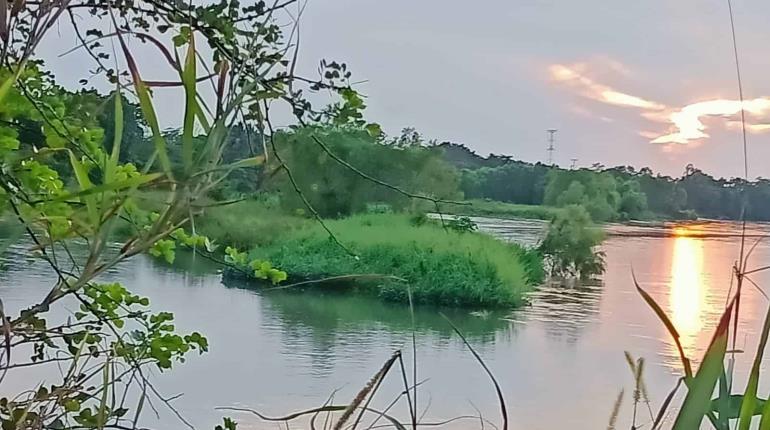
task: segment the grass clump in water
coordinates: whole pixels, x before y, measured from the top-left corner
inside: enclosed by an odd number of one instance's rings
[[[524,292],[542,279],[542,258],[516,245],[505,243],[485,234],[445,231],[440,225],[429,223],[419,226],[413,224],[406,214],[366,214],[339,220],[331,220],[326,223],[337,237],[356,254],[356,258],[331,241],[321,226],[314,224],[287,233],[282,240],[254,249],[249,257],[269,261],[289,274],[290,280],[304,280],[347,275],[387,275],[403,278],[406,282],[384,278],[356,283],[355,287],[377,295],[385,300],[407,302],[409,286],[415,302],[442,305],[492,307],[521,305]]]

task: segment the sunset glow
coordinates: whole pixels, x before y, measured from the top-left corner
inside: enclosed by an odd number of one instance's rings
[[[741,112],[741,101],[731,100],[711,100],[687,105],[680,110],[670,115],[670,120],[678,130],[672,133],[661,136],[651,141],[653,143],[686,143],[691,140],[709,137],[705,131],[706,127],[700,119],[706,116],[719,116],[730,117]],[[763,114],[770,110],[770,100],[763,98],[743,101],[743,108],[747,114],[758,116]],[[758,131],[749,123],[746,131]]]
[[[644,109],[657,110],[665,109],[665,106],[645,99],[621,92],[615,90],[608,86],[597,83],[579,72],[576,67],[557,64],[550,67],[550,72],[551,76],[554,80],[566,83],[579,89],[581,94],[586,97],[605,103],[621,106],[635,107]]]
[[[704,268],[703,255],[703,244],[700,240],[688,236],[692,233],[685,228],[675,230],[674,245],[672,259],[669,301],[672,322],[680,334],[680,340],[684,349],[691,356],[696,348],[697,337],[703,327],[703,317],[707,307],[704,297],[706,293],[706,284],[702,276]]]
[[[550,77],[555,81],[569,86],[577,91],[581,96],[611,105],[641,109],[640,115],[649,121],[670,123],[669,131],[663,132],[654,132],[644,131],[639,134],[649,138],[651,143],[662,144],[685,144],[695,140],[708,138],[707,127],[702,120],[707,117],[724,118],[724,127],[732,129],[740,129],[741,124],[738,116],[741,111],[741,102],[737,100],[721,99],[706,100],[679,107],[669,107],[664,104],[616,90],[606,85],[597,82],[585,75],[585,65],[573,66],[556,64],[549,67]],[[743,101],[743,108],[747,118],[746,131],[750,133],[760,133],[770,131],[770,125],[767,121],[766,115],[770,114],[770,98],[762,97]],[[764,118],[766,122],[755,122]]]

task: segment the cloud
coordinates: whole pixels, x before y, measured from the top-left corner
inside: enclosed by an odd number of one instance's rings
[[[602,102],[619,106],[624,106],[655,110],[664,109],[665,106],[645,99],[621,92],[615,90],[608,86],[597,83],[591,79],[582,74],[580,70],[584,65],[569,66],[556,64],[549,67],[549,71],[552,78],[557,81],[569,84],[580,90],[581,95]]]
[[[650,142],[655,143],[677,143],[684,144],[690,141],[710,137],[705,131],[707,126],[700,120],[707,116],[731,117],[741,112],[741,102],[736,100],[717,99],[690,104],[685,106],[678,111],[671,113],[670,120],[678,131],[657,137]],[[745,113],[758,117],[770,111],[770,99],[764,98],[759,98],[751,100],[744,100],[743,109]],[[754,132],[761,130],[763,125],[747,123],[747,131]]]
[[[720,99],[706,100],[679,107],[669,107],[664,104],[620,91],[595,81],[587,76],[588,67],[584,62],[570,65],[556,64],[549,66],[550,77],[555,81],[569,86],[577,91],[581,96],[610,105],[640,109],[642,118],[655,122],[669,123],[672,127],[666,132],[640,131],[640,135],[649,139],[651,143],[668,144],[685,144],[710,137],[703,119],[707,117],[718,117],[726,119],[724,126],[732,129],[741,128],[741,122],[735,118],[741,111],[741,106],[747,116],[746,131],[752,133],[770,132],[770,98],[762,97],[741,102],[737,100]],[[610,69],[618,71],[622,70],[624,75],[628,75],[627,71],[619,62]]]

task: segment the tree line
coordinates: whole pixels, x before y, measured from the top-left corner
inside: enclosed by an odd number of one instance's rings
[[[762,221],[770,220],[770,180],[762,178],[750,182],[739,178],[717,178],[691,165],[687,165],[682,175],[677,177],[657,174],[647,167],[639,169],[632,166],[605,167],[598,164],[588,168],[570,170],[538,163],[530,163],[510,159],[501,161],[501,156],[480,157],[463,145],[444,143],[435,147],[447,155],[447,159],[459,160],[454,164],[461,168],[461,190],[466,198],[480,198],[520,204],[561,206],[573,203],[583,203],[596,220],[636,219],[654,217],[678,219],[691,219],[697,217],[713,219],[740,219],[745,201],[745,216],[747,220]]]
[[[275,159],[275,150],[293,171],[294,185],[274,161],[258,168],[236,170],[217,191],[216,197],[223,199],[264,191],[281,194],[283,206],[293,210],[303,211],[305,198],[324,216],[336,217],[369,210],[380,205],[395,210],[402,210],[417,204],[399,192],[378,186],[333,160],[335,154],[366,174],[415,193],[443,199],[485,199],[518,204],[560,206],[576,204],[584,206],[596,221],[660,218],[679,219],[739,219],[745,203],[745,219],[760,221],[770,220],[770,180],[762,178],[752,181],[735,178],[717,178],[689,164],[679,177],[657,174],[648,167],[619,166],[610,168],[597,164],[589,168],[565,169],[540,163],[523,162],[507,155],[493,154],[483,158],[463,144],[425,140],[414,128],[405,128],[397,137],[387,137],[381,130],[355,125],[319,121],[275,132],[272,141],[268,142],[260,130],[237,123],[231,130],[223,154],[224,163],[266,154],[268,159]],[[139,106],[126,102],[120,161],[139,166],[152,155],[153,148]],[[82,91],[71,97],[78,105],[89,106],[94,113],[92,121],[104,130],[104,140],[109,151],[114,135],[114,113],[107,102],[112,95],[102,96],[92,91]],[[171,129],[163,131],[171,162],[176,166],[181,165],[181,132]],[[25,143],[40,147],[47,137],[41,128],[29,126],[22,130]],[[310,136],[322,137],[325,149]],[[68,167],[65,159],[58,165],[66,172]],[[302,191],[303,196],[296,194],[296,187]]]

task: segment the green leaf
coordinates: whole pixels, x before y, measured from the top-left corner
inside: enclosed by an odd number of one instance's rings
[[[688,391],[673,426],[673,430],[690,430],[699,428],[704,416],[710,412],[712,395],[717,382],[723,369],[723,365],[727,344],[728,330],[734,302],[731,302],[724,312],[717,327],[709,347],[706,352],[697,374],[687,382]]]
[[[723,413],[726,420],[739,419],[744,402],[744,394],[732,394],[727,399],[726,407],[718,403],[724,400],[720,398],[711,399],[711,412],[720,412],[720,420],[724,417],[721,416]],[[761,415],[767,400],[766,399],[756,398],[752,415]]]
[[[80,402],[75,399],[70,399],[65,402],[63,406],[64,406],[65,411],[70,412],[74,412],[79,411],[81,406]]]
[[[370,123],[365,126],[366,131],[368,132],[370,136],[375,138],[380,137],[383,133],[383,131],[380,125],[376,123]]]

